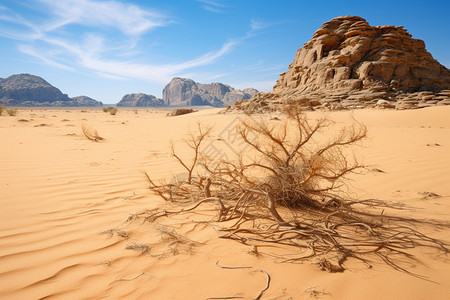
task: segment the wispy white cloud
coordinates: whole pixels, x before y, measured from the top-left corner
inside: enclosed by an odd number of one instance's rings
[[[183,71],[210,64],[230,52],[235,44],[233,41],[225,43],[218,51],[211,51],[194,59],[179,63],[161,64],[143,64],[138,62],[108,59],[102,57],[98,50],[95,50],[95,45],[93,50],[85,51],[90,45],[77,45],[59,38],[44,38],[43,41],[48,45],[52,45],[71,57],[79,67],[82,67],[100,74],[104,77],[126,79],[136,79],[158,83],[166,83],[173,77]],[[21,51],[26,54],[30,55],[53,67],[56,67],[65,70],[72,70],[70,66],[55,61],[50,59],[46,56],[40,55],[38,50],[29,45],[27,46],[22,46]],[[99,41],[98,45],[102,45]],[[96,47],[101,49],[101,46]],[[89,44],[89,37],[87,41]]]
[[[166,16],[157,12],[143,9],[135,5],[122,3],[114,1],[71,0],[39,0],[46,5],[50,11],[56,18],[46,25],[46,31],[50,31],[55,30],[70,24],[78,24],[86,26],[104,26],[116,28],[123,32],[124,34],[138,36],[154,28],[167,25],[168,21]]]
[[[205,0],[196,0],[199,2],[209,5],[219,7],[227,7],[227,6],[223,4],[218,2],[219,1]]]
[[[57,62],[53,60],[48,57],[48,54],[44,55],[43,55],[37,51],[31,46],[29,45],[24,45],[22,44],[18,46],[18,50],[23,53],[29,55],[38,59],[45,64],[53,67],[68,71],[72,71],[74,70],[70,67],[66,65]]]
[[[209,52],[199,57],[172,67],[182,70],[194,67],[206,65],[213,62],[222,56],[230,52],[232,49],[237,43],[237,41],[231,41],[226,43],[222,46],[220,50],[216,51]]]
[[[219,50],[214,52],[210,52],[195,59],[185,62],[177,64],[145,64],[129,61],[119,61],[107,60],[100,58],[83,54],[78,56],[81,65],[86,68],[104,73],[113,76],[119,76],[131,79],[138,79],[163,84],[168,82],[173,77],[186,70],[206,65],[211,63],[227,53],[231,50],[232,44],[227,43]]]
[[[266,22],[258,21],[254,19],[251,19],[250,22],[250,27],[252,31],[263,29],[267,27],[271,26],[271,23]]]
[[[198,2],[203,3],[203,5],[202,7],[206,10],[217,13],[223,13],[224,11],[228,6],[216,1],[206,0],[195,0]]]
[[[141,35],[158,26],[166,26],[171,22],[169,18],[152,11],[135,6],[112,1],[70,0],[65,1],[51,0],[37,0],[48,7],[48,15],[45,23],[33,22],[5,8],[0,7],[0,20],[8,24],[21,25],[6,27],[0,26],[0,35],[20,41],[19,51],[36,59],[46,65],[68,71],[77,71],[88,70],[103,77],[118,79],[137,79],[157,83],[166,83],[173,77],[183,72],[213,63],[231,51],[238,41],[230,41],[223,44],[219,49],[207,52],[195,58],[183,62],[154,64],[144,63],[140,61],[135,48]],[[122,35],[115,34],[113,40],[104,32],[112,28],[118,29]],[[71,25],[82,25],[74,32],[66,28]]]
[[[36,39],[42,36],[42,32],[39,27],[34,24],[13,11],[5,7],[0,7],[0,36],[2,36],[10,39],[21,40],[26,41]]]
[[[288,22],[284,20],[282,21],[266,21],[254,19],[252,19],[254,18],[250,19],[250,30],[247,34],[248,36],[252,36],[263,33],[264,32],[263,29],[267,29],[267,28],[271,27],[284,23]]]

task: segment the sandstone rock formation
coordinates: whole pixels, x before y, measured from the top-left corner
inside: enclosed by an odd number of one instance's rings
[[[159,107],[164,105],[164,101],[161,99],[154,97],[156,96],[140,93],[134,93],[132,94],[128,94],[122,97],[122,99],[117,104],[118,107]]]
[[[209,105],[217,107],[234,104],[236,101],[240,101],[244,99],[248,99],[258,92],[257,90],[251,88],[243,90],[237,90],[228,85],[220,83],[201,84],[189,79],[174,77],[171,81],[163,90],[163,94],[164,104],[169,106],[186,106]]]
[[[293,101],[305,107],[318,107],[335,109],[348,108],[377,107],[401,109],[450,104],[450,70],[436,61],[426,49],[423,40],[415,39],[401,26],[370,26],[365,19],[355,16],[341,16],[324,23],[314,34],[311,40],[303,45],[297,52],[287,71],[281,74],[271,93],[258,95],[253,99],[237,105],[267,108],[283,101]]]
[[[101,106],[102,103],[90,98],[83,96],[73,98],[69,98],[67,94],[63,94],[59,89],[53,86],[43,79],[41,77],[28,74],[19,74],[17,75],[13,75],[5,79],[0,79],[0,104],[11,106]]]

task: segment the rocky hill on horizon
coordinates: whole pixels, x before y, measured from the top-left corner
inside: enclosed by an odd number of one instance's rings
[[[163,91],[163,95],[164,105],[169,106],[193,106],[210,105],[216,107],[221,107],[234,104],[235,102],[250,98],[258,92],[256,89],[248,88],[241,91],[234,88],[228,85],[220,83],[216,83],[202,84],[186,78],[174,77],[168,85],[167,84]]]
[[[259,93],[250,100],[240,101],[234,108],[252,111],[277,110],[282,103],[294,103],[305,108],[339,109],[372,107],[405,109],[450,104],[450,70],[441,64],[426,50],[424,41],[416,39],[401,26],[372,26],[363,18],[356,16],[341,16],[324,23],[314,34],[311,40],[305,43],[297,52],[287,71],[281,74],[271,93]]]
[[[70,98],[67,94],[63,94],[59,89],[50,84],[42,78],[38,76],[27,74],[16,74],[4,79],[0,77],[0,104],[10,106],[102,106],[102,103],[86,96],[81,96]]]
[[[163,99],[156,98],[154,95],[145,94],[141,93],[131,93],[133,94],[128,94],[124,95],[120,101],[117,104],[118,107],[159,107],[164,106],[164,102]]]
[[[76,102],[74,103],[78,104],[74,106],[103,106],[102,102],[96,100],[87,96],[77,96],[71,98],[71,100]]]

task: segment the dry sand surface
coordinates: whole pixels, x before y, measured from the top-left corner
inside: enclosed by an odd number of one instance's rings
[[[215,124],[216,136],[233,123],[237,115],[219,115],[216,108],[176,117],[166,117],[166,110],[122,109],[114,116],[97,109],[20,109],[15,117],[0,115],[0,299],[206,299],[210,297],[240,297],[253,300],[266,285],[265,270],[271,277],[270,287],[260,299],[450,299],[450,266],[448,258],[426,249],[415,249],[411,251],[420,260],[407,268],[429,279],[425,280],[394,270],[381,262],[374,262],[372,270],[360,263],[349,261],[350,268],[342,273],[326,273],[310,263],[296,264],[278,263],[268,256],[256,257],[249,252],[251,248],[233,241],[220,239],[212,227],[200,223],[182,222],[189,214],[160,220],[165,227],[139,221],[125,222],[130,215],[143,209],[165,205],[163,201],[149,192],[143,171],[148,171],[153,178],[171,178],[181,171],[169,152],[169,140],[180,141],[190,127],[199,121],[203,124]],[[385,172],[370,172],[362,176],[355,176],[351,191],[360,198],[374,197],[378,199],[400,201],[416,208],[406,213],[412,217],[450,221],[450,106],[407,111],[359,110],[353,113],[355,118],[367,125],[370,134],[364,148],[355,149],[365,163]],[[83,123],[95,130],[106,140],[99,142],[88,141],[80,131]],[[125,248],[139,243],[156,244],[144,254]],[[339,122],[348,123],[350,112],[333,112],[328,115]],[[450,232],[433,230],[425,233],[450,242]],[[191,239],[177,245],[167,233],[175,232]],[[217,261],[224,266],[250,266],[245,269],[223,269],[215,265]],[[189,157],[189,150],[177,144],[181,155]],[[441,197],[426,197],[425,192],[435,193]]]

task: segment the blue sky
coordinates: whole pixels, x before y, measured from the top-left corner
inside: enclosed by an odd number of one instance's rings
[[[190,78],[200,83],[221,82],[239,88],[252,87],[269,92],[281,73],[285,71],[293,60],[296,50],[309,40],[322,23],[340,15],[358,15],[364,18],[372,25],[403,25],[414,37],[425,41],[427,50],[442,64],[450,68],[450,0],[412,1],[327,1],[279,0],[275,1],[251,0],[176,0],[158,1],[118,0],[1,0],[0,8],[0,77],[4,78],[13,74],[26,73],[40,76],[70,96],[86,95],[105,103],[117,103],[124,94],[141,92],[161,97],[162,89],[175,76]]]

